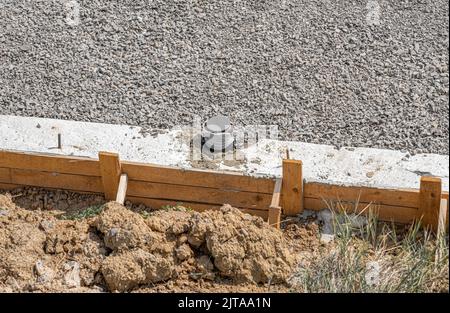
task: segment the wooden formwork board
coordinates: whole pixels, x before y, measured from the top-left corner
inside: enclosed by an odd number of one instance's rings
[[[101,177],[70,174],[55,172],[48,172],[33,170],[10,168],[0,168],[0,182],[5,183],[18,185],[33,186],[48,188],[55,188],[66,189],[76,191],[98,192],[99,193],[103,192]]]
[[[414,208],[418,209],[420,191],[417,189],[386,189],[370,187],[344,186],[325,184],[323,183],[309,182],[304,185],[304,198],[323,199],[337,199],[345,201],[357,201],[364,203],[371,203],[392,206]]]
[[[234,173],[217,172],[204,170],[187,170],[171,167],[121,161],[120,170],[128,175],[128,184],[126,194],[126,199],[147,199],[146,204],[177,203],[189,203],[201,209],[208,207],[220,206],[225,203],[251,212],[268,210],[271,200],[274,181],[268,178],[257,178]],[[104,193],[106,181],[102,181],[102,169],[99,160],[83,158],[52,155],[28,154],[22,152],[0,151],[0,184],[6,189],[12,189],[21,186],[33,186],[47,188],[57,188],[82,192]],[[117,166],[113,175],[117,177]],[[109,158],[107,153],[106,158],[113,160],[113,155]],[[266,217],[266,213],[257,213]],[[118,183],[109,189],[114,189]],[[111,194],[109,198],[113,199]]]
[[[380,220],[389,221],[393,221],[401,223],[409,223],[418,218],[418,209],[405,207],[384,205],[380,205],[375,203],[357,203],[353,201],[344,201],[309,198],[305,198],[304,204],[306,209],[313,210],[320,210],[325,208],[329,208],[340,212],[343,206],[346,212],[353,213],[361,213],[368,214],[372,212],[376,214]]]
[[[143,181],[168,184],[195,186],[213,188],[234,191],[232,190],[268,194],[272,194],[275,183],[273,179],[248,176],[239,173],[235,173],[192,169],[187,170],[171,167],[122,161],[122,171],[127,174],[130,180]]]
[[[90,176],[101,176],[98,160],[94,159],[79,157],[44,154],[26,153],[24,152],[0,151],[0,168],[13,168],[27,170],[33,170],[49,172],[54,172]]]
[[[429,198],[418,189],[388,189],[369,187],[344,186],[312,182],[303,183],[301,162],[293,160],[284,160],[283,180],[278,182],[282,189],[276,187],[274,179],[249,176],[238,173],[191,169],[187,170],[180,168],[124,161],[113,162],[113,174],[108,174],[112,168],[101,164],[101,160],[78,157],[18,152],[14,151],[0,151],[0,189],[12,189],[22,186],[30,186],[69,190],[78,192],[99,193],[105,194],[105,184],[109,176],[114,176],[116,181],[110,187],[111,198],[116,193],[120,174],[127,174],[126,199],[136,203],[142,203],[150,207],[159,208],[169,205],[180,204],[199,211],[218,208],[226,203],[239,208],[245,212],[267,218],[272,201],[281,203],[283,213],[298,214],[304,209],[320,210],[328,207],[327,202],[335,209],[339,209],[339,202],[346,211],[363,212],[370,205],[380,219],[384,220],[408,223],[421,217],[421,207],[436,207],[438,203],[436,199],[429,205],[424,201]],[[448,228],[448,192],[439,193],[438,198],[447,200],[446,224]],[[440,217],[444,215],[442,205],[439,200]],[[111,153],[111,161],[115,157]],[[432,219],[437,220],[433,214]]]

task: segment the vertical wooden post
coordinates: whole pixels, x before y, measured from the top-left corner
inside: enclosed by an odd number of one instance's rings
[[[282,193],[281,191],[282,199],[282,206],[284,214],[289,215],[295,215],[299,214],[303,212],[303,185],[302,166],[302,162],[299,160],[288,160],[284,159],[283,162]]]
[[[102,178],[103,187],[106,200],[116,200],[117,192],[118,190],[121,171],[121,167],[118,153],[99,152],[99,156],[100,170]]]
[[[419,210],[419,215],[422,219],[422,225],[425,227],[429,227],[432,231],[436,232],[438,230],[440,215],[441,202],[441,198],[442,188],[441,179],[437,177],[432,177],[422,176],[420,182]]]

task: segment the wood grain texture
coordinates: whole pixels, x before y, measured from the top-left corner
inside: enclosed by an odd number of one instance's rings
[[[279,207],[280,203],[281,192],[282,184],[282,180],[283,179],[279,178],[277,180],[276,178],[274,189],[272,196],[270,207]]]
[[[440,209],[441,205],[442,193],[442,184],[441,179],[437,177],[422,176],[420,182],[419,212],[422,222],[423,227],[428,227],[433,231],[438,231]]]
[[[118,190],[121,171],[121,167],[119,157],[119,155],[115,153],[103,152],[99,152],[100,171],[102,180],[104,193],[107,200],[115,200],[117,195],[117,190]]]
[[[387,221],[393,221],[401,223],[409,223],[418,218],[419,209],[414,208],[380,205],[359,202],[357,206],[355,202],[344,202],[336,203],[339,201],[313,198],[304,198],[304,209],[313,210],[331,209],[337,211],[342,211],[343,207],[347,213],[358,213],[363,212],[363,214],[369,214],[370,211],[378,216],[380,220]]]
[[[94,159],[70,156],[36,154],[26,152],[0,151],[0,167],[33,170],[40,171],[64,173],[91,176],[100,176],[98,161]]]
[[[79,175],[44,172],[29,170],[11,169],[11,180],[5,183],[26,186],[32,186],[46,188],[63,189],[76,191],[97,192],[102,192],[103,189],[101,179],[100,177]],[[2,181],[0,182],[4,183],[6,182]]]
[[[290,216],[300,214],[303,210],[303,183],[302,166],[302,162],[298,160],[283,160],[283,166],[282,173],[283,171],[282,182],[282,188],[281,192],[282,196],[281,206],[283,209],[284,214]]]
[[[124,161],[121,163],[123,172],[128,174],[129,180],[135,180],[159,183],[206,187],[232,191],[235,190],[260,193],[272,194],[274,186],[274,180],[270,178],[261,178],[250,176],[246,176],[239,173],[222,172],[209,170],[183,169],[172,167],[137,163]]]
[[[271,194],[265,194],[240,191],[223,190],[219,189],[194,186],[154,183],[141,181],[129,180],[127,192],[127,196],[142,197],[180,201],[186,201],[207,203],[221,205],[225,203],[229,204],[233,206],[264,210],[267,210],[270,205],[271,199]]]
[[[268,211],[268,224],[278,229],[280,229],[281,217],[281,208],[279,207],[270,207]]]
[[[128,178],[127,174],[121,174],[120,176],[119,185],[116,198],[116,202],[123,205],[126,197],[126,194],[128,182]]]
[[[333,185],[329,184],[312,182],[308,182],[304,184],[304,197],[313,198],[319,198],[349,201],[358,201],[368,203],[370,202],[385,205],[400,206],[418,208],[419,206],[419,197],[420,191],[417,189],[388,189],[368,187],[348,186]]]

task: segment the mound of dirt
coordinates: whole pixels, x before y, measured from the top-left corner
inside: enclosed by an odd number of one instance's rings
[[[177,279],[211,281],[221,278],[230,280],[235,283],[285,283],[296,261],[289,249],[281,231],[272,228],[260,218],[251,216],[227,205],[218,210],[199,213],[181,209],[156,211],[146,215],[136,213],[114,202],[106,203],[99,215],[82,220],[61,220],[48,211],[31,211],[16,207],[9,196],[0,195],[0,291],[130,291],[139,287]]]

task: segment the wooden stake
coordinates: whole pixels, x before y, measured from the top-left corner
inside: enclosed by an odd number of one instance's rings
[[[443,234],[448,230],[448,200],[443,198],[442,197],[441,202],[439,214],[439,218],[438,233]]]
[[[283,160],[283,168],[282,189],[281,193],[282,197],[282,207],[285,214],[290,216],[299,214],[303,212],[303,185],[302,166],[302,162],[299,160]]]
[[[104,192],[106,200],[110,200],[112,201],[116,200],[117,192],[118,190],[121,171],[121,167],[119,157],[119,155],[115,153],[103,152],[99,152],[100,171],[102,179],[103,187]]]
[[[278,229],[280,228],[281,211],[281,207],[279,206],[281,193],[282,183],[282,179],[278,178],[275,183],[271,204],[269,208],[268,215],[268,221],[269,225],[273,226]]]
[[[279,207],[281,192],[282,184],[282,180],[283,179],[279,178],[277,179],[276,179],[271,203],[270,207]]]
[[[126,174],[121,174],[120,177],[118,190],[117,191],[116,202],[123,205],[126,197],[127,186],[128,182],[128,175]]]
[[[441,179],[437,177],[432,177],[422,176],[420,183],[419,208],[419,218],[422,218],[422,225],[425,227],[429,227],[432,231],[436,232],[438,229],[440,216],[441,202],[441,198],[442,188]]]
[[[281,208],[279,207],[270,207],[268,213],[268,221],[269,225],[273,226],[278,229],[280,229],[281,210]]]

